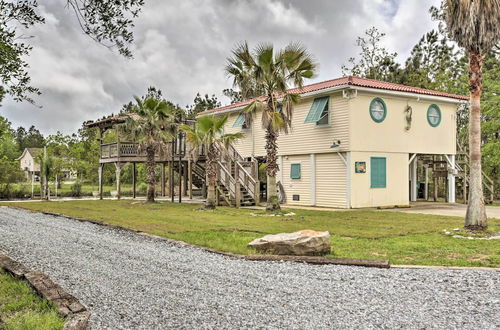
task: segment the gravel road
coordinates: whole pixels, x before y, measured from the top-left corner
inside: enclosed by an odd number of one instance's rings
[[[204,329],[230,329],[241,328],[278,329],[346,328],[471,329],[500,329],[500,273],[495,271],[408,269],[377,269],[341,266],[319,266],[282,262],[255,262],[236,260],[119,230],[57,217],[2,207],[0,211],[0,250],[30,267],[44,272],[78,298],[92,311],[91,329],[163,329],[167,328]]]

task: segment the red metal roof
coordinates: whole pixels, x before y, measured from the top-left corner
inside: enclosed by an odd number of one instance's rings
[[[321,82],[305,86],[301,89],[295,88],[289,90],[289,92],[294,93],[303,94],[317,91],[333,87],[344,85],[363,87],[378,89],[404,92],[443,97],[464,100],[469,100],[468,96],[452,94],[415,87],[398,84],[376,80],[351,76],[344,77]],[[200,114],[208,114],[241,107],[247,105],[255,99],[245,101],[201,112]],[[263,99],[261,96],[256,99]]]

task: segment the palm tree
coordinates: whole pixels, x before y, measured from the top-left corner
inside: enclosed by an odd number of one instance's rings
[[[288,91],[290,87],[295,86],[302,90],[304,78],[312,78],[316,72],[317,66],[310,55],[304,47],[296,43],[291,43],[282,50],[275,52],[272,45],[260,44],[251,53],[246,42],[233,50],[233,57],[228,59],[226,70],[227,75],[233,77],[233,84],[240,89],[244,98],[258,97],[242,110],[248,122],[250,121],[254,112],[262,109],[262,126],[265,131],[266,144],[267,180],[267,210],[272,212],[280,209],[277,193],[276,174],[279,170],[277,162],[277,154],[278,150],[277,139],[281,131],[287,134],[291,126],[293,107],[299,100],[299,95]]]
[[[500,41],[500,0],[443,0],[445,19],[450,37],[468,52],[469,62],[470,117],[469,122],[470,175],[469,202],[465,219],[465,227],[472,229],[483,229],[487,227],[487,219],[483,196],[481,158],[481,119],[480,100],[482,89],[482,68],[484,55]]]
[[[37,160],[40,165],[41,182],[41,197],[46,200],[50,200],[49,180],[52,176],[54,171],[54,158],[48,155],[46,146],[43,150],[36,155]]]
[[[222,117],[212,116],[204,116],[198,118],[195,126],[181,125],[179,128],[186,132],[186,138],[193,149],[191,152],[199,149],[199,147],[203,147],[206,152],[207,161],[206,162],[206,170],[208,181],[208,185],[207,198],[205,208],[208,209],[215,209],[216,205],[216,200],[215,195],[217,176],[217,164],[220,154],[219,150],[221,145],[227,146],[243,136],[243,133],[224,134],[223,130],[228,118],[227,116]]]
[[[130,117],[125,124],[125,128],[139,144],[139,151],[145,150],[146,156],[147,178],[148,185],[147,194],[147,203],[155,203],[155,169],[156,165],[155,158],[156,154],[160,152],[166,152],[167,145],[174,135],[175,129],[175,109],[164,100],[147,96],[144,100],[138,97],[134,97],[136,101],[133,110],[137,116]]]

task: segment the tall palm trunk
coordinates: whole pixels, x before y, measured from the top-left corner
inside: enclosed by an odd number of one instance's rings
[[[147,193],[147,202],[152,203],[156,202],[155,201],[155,164],[156,166],[155,159],[155,150],[153,146],[148,146],[146,149],[146,154],[147,160],[146,158],[147,172],[147,180],[148,184]]]
[[[277,151],[278,147],[277,142],[278,134],[270,124],[266,130],[265,140],[266,138],[266,158],[267,166],[266,164],[267,182],[267,201],[266,210],[272,212],[280,210],[279,200],[277,195],[276,174],[279,169],[277,162]]]
[[[481,153],[481,118],[480,101],[482,86],[482,72],[483,56],[477,51],[469,51],[469,78],[470,100],[469,138],[470,160],[470,173],[469,180],[470,184],[469,191],[469,201],[465,221],[465,227],[472,229],[483,229],[487,227],[487,220],[484,201],[482,182]]]
[[[207,154],[207,165],[206,169],[208,181],[208,186],[206,203],[205,208],[208,209],[216,209],[216,183],[217,179],[216,170],[218,156],[219,154],[217,148],[213,144],[209,146]]]

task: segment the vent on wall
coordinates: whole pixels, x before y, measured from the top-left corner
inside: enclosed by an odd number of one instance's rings
[[[292,196],[294,202],[295,201],[299,201],[300,199],[300,195],[295,195],[295,194]]]

